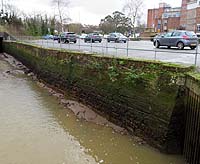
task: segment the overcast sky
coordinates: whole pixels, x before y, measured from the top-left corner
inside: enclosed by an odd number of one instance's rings
[[[80,22],[83,24],[91,24],[98,25],[101,19],[108,15],[117,10],[121,12],[124,4],[125,4],[126,0],[70,0],[69,11],[68,13],[73,22]],[[42,13],[46,12],[53,15],[54,11],[55,12],[51,4],[51,0],[6,0],[12,2],[19,8],[19,9],[24,11],[26,12],[33,13],[35,10],[36,14],[38,11]],[[146,16],[148,7],[149,8],[153,8],[158,7],[159,2],[166,2],[172,6],[172,7],[176,7],[181,5],[181,0],[144,0],[144,8],[143,13],[144,11],[143,21],[146,21]]]

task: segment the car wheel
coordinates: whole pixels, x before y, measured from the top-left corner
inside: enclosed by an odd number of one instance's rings
[[[75,44],[77,41],[74,41]]]
[[[84,42],[86,43],[87,42],[84,38]]]
[[[126,43],[126,40],[124,40],[124,43]]]
[[[100,39],[99,43],[103,42],[101,41]]]
[[[167,46],[169,50],[171,47],[171,46]]]
[[[155,41],[154,44],[155,47],[158,48],[160,47],[160,45],[159,41]]]
[[[61,42],[59,38],[58,41],[59,44]]]
[[[182,42],[178,42],[177,45],[178,49],[182,50],[183,48],[184,50],[184,43]]]
[[[190,46],[190,47],[193,51],[196,47],[197,46]]]
[[[95,42],[92,38],[92,43],[94,43]]]
[[[65,40],[64,43],[69,43],[69,40]]]
[[[107,40],[107,42],[110,42],[110,40]]]

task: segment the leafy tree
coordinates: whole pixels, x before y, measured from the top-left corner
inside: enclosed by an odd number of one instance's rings
[[[54,16],[53,18],[49,17],[49,19],[46,14],[44,17],[39,14],[37,15],[32,16],[34,17],[30,16],[26,16],[26,19],[24,21],[24,25],[27,32],[27,34],[35,36],[39,36],[47,34],[53,34],[54,32],[55,26],[56,22],[55,24],[55,20]]]
[[[112,17],[111,15],[106,16],[103,20],[102,18],[101,21],[99,25],[100,29],[105,33],[115,32],[119,32],[124,33],[128,31],[130,27],[129,25],[130,23],[130,19],[127,17],[126,17],[124,13],[117,11],[116,11],[112,13]]]
[[[53,34],[54,34],[55,29],[56,21],[55,17],[51,17],[53,18],[50,18],[49,22],[50,28],[50,33]]]
[[[105,33],[109,33],[114,31],[115,29],[113,22],[114,22],[113,19],[113,17],[109,15],[107,16],[103,19],[101,19],[101,21],[99,25],[100,29]]]
[[[127,17],[126,17],[124,13],[117,11],[116,10],[113,14],[113,19],[116,31],[123,33],[123,34],[129,30],[130,26],[129,27],[130,23],[130,19]]]
[[[44,19],[43,20],[41,16],[41,34],[43,35],[48,34],[48,25],[47,23]]]
[[[22,12],[13,5],[7,3],[3,5],[4,10],[0,12],[0,21],[1,25],[11,33],[17,35],[22,34],[20,35],[24,34],[36,36],[44,35],[48,33],[51,34],[53,34],[55,28],[56,22],[56,21],[55,17],[48,17],[47,15],[43,16],[40,14],[33,14],[27,15]]]
[[[8,4],[7,4],[3,6],[4,10],[1,10],[0,17],[1,26],[2,24],[7,30],[12,29],[13,32],[16,33],[18,32],[19,34],[23,29],[23,21],[21,17],[20,17],[21,15],[21,11],[16,8],[15,6]]]

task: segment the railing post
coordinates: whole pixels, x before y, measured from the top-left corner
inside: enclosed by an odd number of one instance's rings
[[[46,46],[44,47],[48,47],[48,39],[46,39]]]
[[[103,41],[101,42],[102,48],[102,53],[104,56],[104,50]]]
[[[197,40],[196,52],[195,55],[195,66],[197,66],[198,53],[198,47],[199,45]]]
[[[154,59],[155,61],[157,58],[157,54],[156,50],[158,43],[156,40],[154,50],[155,50]]]
[[[43,38],[42,41],[42,47],[44,47],[43,42]]]
[[[127,40],[127,56],[128,58],[129,48],[129,40]]]
[[[91,54],[92,52],[92,37],[90,43],[91,41]]]
[[[117,43],[115,47],[116,51],[116,58],[117,56],[117,49],[118,51],[117,47]]]
[[[78,40],[79,38],[79,51],[81,51],[80,46],[80,42],[81,40],[79,36]]]
[[[53,48],[55,48],[54,39],[52,40],[53,42]]]
[[[59,35],[59,37],[60,49],[62,49],[61,40],[61,35]]]
[[[106,41],[106,56],[108,53],[108,41]]]

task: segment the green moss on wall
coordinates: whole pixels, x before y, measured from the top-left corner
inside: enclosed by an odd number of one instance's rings
[[[96,108],[101,113],[105,115],[114,122],[126,128],[131,132],[146,139],[149,143],[162,149],[166,146],[167,135],[169,131],[169,126],[174,108],[175,107],[177,95],[180,87],[178,83],[185,75],[185,73],[192,70],[193,68],[173,64],[151,61],[128,59],[97,56],[90,54],[79,53],[67,51],[61,51],[42,48],[15,42],[5,42],[4,47],[5,51],[11,54],[33,70],[38,76],[38,77],[55,86],[64,90],[67,90],[76,95],[79,99]]]

